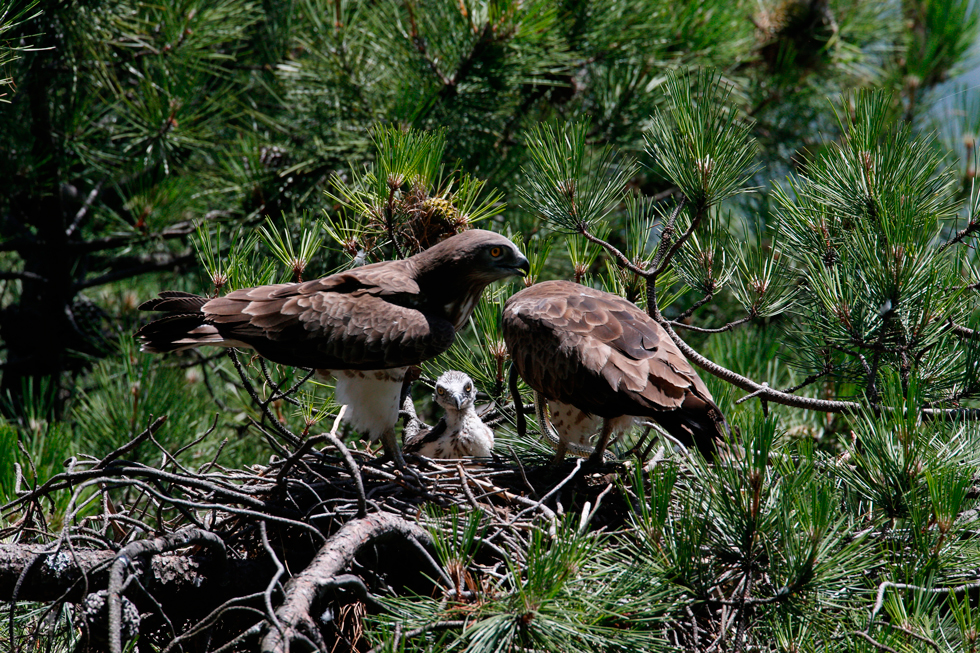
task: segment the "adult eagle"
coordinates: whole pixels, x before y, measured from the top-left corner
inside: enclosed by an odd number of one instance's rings
[[[398,467],[405,465],[394,431],[398,416],[400,392],[407,367],[418,364],[449,349],[457,331],[463,328],[488,283],[530,271],[528,261],[511,241],[497,233],[473,229],[451,237],[410,258],[367,265],[311,281],[246,288],[212,299],[172,290],[142,304],[141,309],[170,314],[144,326],[136,332],[143,351],[162,353],[209,345],[255,349],[263,358],[286,365],[315,368],[320,376],[335,376],[337,402],[349,406],[345,417],[355,430],[381,442]]]
[[[535,406],[543,404],[542,397],[566,415],[582,413],[603,418],[602,430],[590,460],[596,462],[601,460],[610,435],[624,416],[645,416],[653,419],[682,443],[695,446],[707,456],[712,454],[725,426],[724,418],[703,381],[659,325],[635,305],[619,296],[567,281],[541,282],[513,295],[504,306],[503,335],[517,372],[536,393]],[[559,461],[565,452],[559,445]],[[569,433],[558,437],[578,437]]]

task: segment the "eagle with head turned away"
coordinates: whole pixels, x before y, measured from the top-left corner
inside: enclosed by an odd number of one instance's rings
[[[398,467],[405,465],[395,434],[405,370],[449,349],[457,332],[466,325],[485,287],[495,280],[529,273],[529,262],[509,239],[492,232],[474,229],[457,234],[408,259],[370,264],[311,281],[245,288],[211,299],[172,290],[142,304],[139,309],[169,313],[136,331],[143,351],[161,353],[210,345],[252,349],[268,360],[285,365],[317,369],[318,376],[336,378],[335,401],[348,406],[345,418],[357,431],[375,441],[379,438]]]
[[[471,378],[465,373],[453,369],[443,373],[436,382],[434,399],[445,411],[445,415],[432,429],[424,430],[405,442],[404,452],[415,453],[432,458],[452,459],[470,456],[477,457],[490,457],[494,441],[493,431],[485,425],[475,408],[476,388]]]
[[[503,336],[518,373],[536,393],[535,406],[551,403],[553,414],[570,416],[569,424],[559,431],[558,461],[569,443],[579,444],[581,417],[596,416],[603,418],[601,433],[589,460],[600,462],[612,432],[632,422],[631,416],[650,417],[684,445],[697,447],[705,456],[711,456],[728,425],[706,386],[660,325],[632,303],[616,295],[567,281],[541,282],[513,295],[504,305]],[[547,433],[547,423],[540,426]]]

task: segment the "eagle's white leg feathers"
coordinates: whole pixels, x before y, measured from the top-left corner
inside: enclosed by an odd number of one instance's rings
[[[399,401],[407,367],[380,370],[316,370],[317,377],[326,381],[332,377],[335,381],[334,398],[338,404],[348,406],[342,419],[356,431],[373,442],[380,440],[387,456],[392,459],[396,468],[404,470],[417,479],[417,475],[407,468],[395,430],[400,408]]]
[[[368,437],[373,442],[383,438],[388,430],[392,430],[398,419],[400,393],[407,367],[382,370],[361,371],[355,370],[318,370],[317,375],[322,378],[331,375],[336,379],[335,392],[335,399],[338,404],[349,406],[343,420],[357,432]]]
[[[385,453],[391,458],[398,469],[407,469],[395,428],[399,413],[399,401],[407,367],[380,370],[317,370],[318,377],[333,376],[335,380],[335,399],[339,404],[349,406],[343,418],[354,430],[367,437],[373,442],[381,440]]]

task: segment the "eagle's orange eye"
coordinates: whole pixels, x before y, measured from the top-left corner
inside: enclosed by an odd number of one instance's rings
[[[502,253],[502,248],[500,247],[493,247],[490,251],[491,256],[497,258],[495,257],[499,257]]]
[[[438,390],[437,391],[440,396],[445,394],[445,392],[444,388],[440,387],[436,389]]]
[[[470,385],[466,385],[468,386],[465,386],[464,391],[468,393],[469,392],[473,389],[472,388]]]

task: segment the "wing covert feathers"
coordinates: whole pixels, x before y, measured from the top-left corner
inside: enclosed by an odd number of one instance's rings
[[[518,371],[529,386],[550,399],[573,405],[585,412],[607,418],[625,415],[647,416],[658,422],[673,436],[686,445],[695,444],[704,454],[713,453],[724,419],[708,390],[689,362],[656,322],[633,304],[618,296],[570,282],[551,281],[536,284],[510,297],[504,308],[503,335]]]
[[[381,369],[416,364],[447,349],[452,343],[455,333],[449,322],[388,301],[385,296],[398,295],[389,289],[346,283],[331,285],[309,282],[301,284],[284,284],[244,289],[211,300],[183,293],[147,301],[142,307],[159,311],[182,311],[145,325],[135,335],[143,342],[142,350],[154,352],[176,351],[202,345],[251,347],[270,360],[288,365],[326,369]],[[400,290],[410,285],[401,283],[395,286]]]
[[[140,308],[170,314],[143,327],[136,334],[146,352],[177,351],[201,345],[250,347],[269,360],[286,365],[324,369],[377,370],[418,364],[447,350],[455,339],[455,326],[465,324],[485,286],[492,281],[527,270],[528,262],[508,239],[496,233],[473,229],[450,238],[408,259],[375,263],[303,283],[277,284],[236,290],[224,296],[211,299],[171,290],[143,304]],[[499,261],[490,261],[488,251],[492,249]]]

